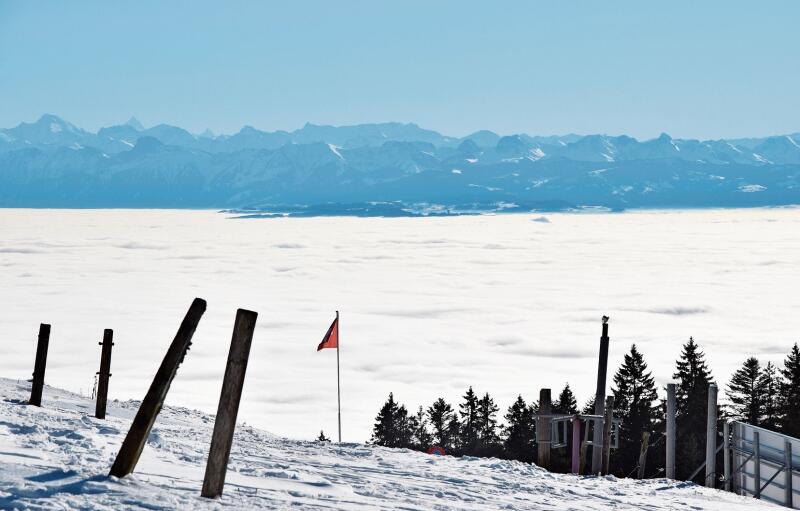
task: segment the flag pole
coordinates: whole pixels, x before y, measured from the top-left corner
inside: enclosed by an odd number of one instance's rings
[[[336,311],[337,337],[337,394],[338,416],[338,439],[340,444],[342,440],[341,437],[341,401],[340,382],[339,359],[339,353],[340,349],[339,346],[341,342],[340,328],[339,321],[339,311]]]

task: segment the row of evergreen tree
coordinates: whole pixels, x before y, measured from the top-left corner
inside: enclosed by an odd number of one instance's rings
[[[535,426],[538,402],[526,403],[521,395],[508,407],[501,424],[498,405],[488,393],[480,397],[470,386],[457,409],[440,397],[427,408],[420,407],[412,414],[390,394],[376,417],[371,442],[382,446],[425,450],[434,445],[440,445],[451,455],[490,456],[532,462],[536,457]],[[719,410],[720,420],[736,419],[800,438],[800,350],[795,343],[780,368],[771,363],[763,365],[752,356],[733,375],[726,389],[728,404]],[[611,455],[611,472],[619,476],[628,476],[637,469],[643,431],[651,432],[651,447],[647,457],[653,461],[647,475],[658,475],[664,459],[665,401],[659,399],[654,379],[640,351],[633,345],[613,377],[614,415],[623,421],[619,436],[619,446]],[[714,381],[703,352],[693,338],[683,345],[673,378],[676,383],[676,456],[681,462],[676,469],[678,478],[686,479],[704,459],[708,388]],[[581,410],[568,382],[552,405],[553,414],[594,414],[594,398],[590,399]],[[552,469],[566,471],[569,467],[570,443],[566,447],[551,453]]]

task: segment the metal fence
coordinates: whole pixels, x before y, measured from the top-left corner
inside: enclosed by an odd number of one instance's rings
[[[732,421],[724,428],[730,432],[730,437],[725,436],[725,440],[730,442],[729,449],[725,449],[725,487],[739,494],[751,496],[796,509],[800,509],[800,440],[741,422]]]

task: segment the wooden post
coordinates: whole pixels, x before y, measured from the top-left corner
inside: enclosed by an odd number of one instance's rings
[[[706,443],[705,485],[706,487],[715,488],[716,484],[716,464],[717,430],[717,386],[714,384],[710,384],[708,390],[707,434]]]
[[[581,420],[577,415],[572,418],[572,434],[571,457],[571,472],[574,474],[580,474],[580,461],[581,439]]]
[[[647,430],[642,433],[642,440],[641,444],[639,460],[637,476],[638,479],[644,479],[645,470],[647,454],[649,446],[649,440],[650,434]]]
[[[257,312],[239,309],[237,313],[217,412],[201,495],[207,498],[215,498],[220,496],[223,491],[228,462],[234,434],[238,412],[253,334],[257,318]]]
[[[792,448],[792,444],[788,439],[785,442],[784,454],[785,474],[784,490],[785,492],[784,503],[785,507],[793,508],[793,471]]]
[[[754,463],[754,497],[760,500],[761,494],[761,486],[760,463],[761,460],[760,455],[760,449],[759,432],[754,430],[753,435]]]
[[[675,447],[676,441],[676,384],[672,383],[667,385],[667,405],[666,428],[666,455],[665,474],[668,479],[675,479],[675,455],[676,451]]]
[[[608,316],[602,316],[602,334],[600,340],[596,393],[595,396],[595,415],[604,416],[604,403],[606,384],[609,342],[608,331]],[[594,421],[593,426],[592,474],[597,474],[601,471],[602,465],[602,450],[601,446],[603,437],[599,422]]]
[[[98,389],[96,401],[96,418],[101,419],[105,419],[107,400],[110,373],[111,355],[113,343],[113,330],[109,329],[105,329],[102,343],[97,343],[102,346],[100,369],[98,373],[99,377],[98,382]]]
[[[206,309],[206,301],[199,298],[195,298],[184,318],[155,376],[147,393],[140,406],[109,474],[118,477],[123,477],[133,472],[158,414],[162,407],[170,386],[184,357],[190,346],[192,337],[201,318]]]
[[[581,443],[580,452],[580,458],[579,475],[585,473],[586,469],[587,456],[588,446],[588,441],[589,425],[587,421],[583,429],[584,429],[584,437]]]
[[[607,396],[605,404],[605,413],[603,425],[602,461],[602,474],[609,474],[610,460],[610,454],[612,433],[613,421],[613,410],[614,400],[613,396]]]
[[[43,389],[47,355],[48,350],[51,325],[42,323],[40,326],[38,338],[33,379],[29,404],[37,406],[41,406],[41,402]]]
[[[551,389],[540,389],[539,412],[540,416],[537,421],[537,440],[538,462],[539,466],[548,470],[550,469],[550,445],[551,437],[550,433],[551,417],[541,417],[541,415],[549,416],[552,412],[551,399]]]
[[[723,470],[724,480],[724,489],[727,491],[732,491],[731,464],[730,428],[730,423],[726,420],[723,425],[723,462],[724,466]]]

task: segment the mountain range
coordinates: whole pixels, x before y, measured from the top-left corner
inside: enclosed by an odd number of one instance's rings
[[[165,123],[145,129],[134,117],[126,123],[89,132],[49,113],[35,122],[0,130],[0,207],[123,207],[220,208],[298,214],[357,214],[404,215],[502,210],[509,211],[554,210],[594,207],[614,208],[733,207],[800,204],[800,134],[730,140],[673,139],[667,134],[643,142],[629,136],[588,135],[538,136],[519,134],[504,136],[485,130],[463,137],[452,137],[408,123],[365,124],[339,127],[309,124],[295,131],[262,131],[246,125],[234,135],[195,134]]]

